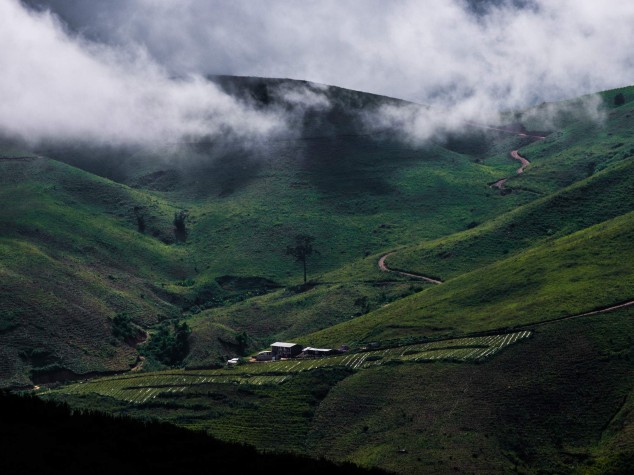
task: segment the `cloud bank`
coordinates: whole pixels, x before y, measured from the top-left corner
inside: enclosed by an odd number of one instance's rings
[[[85,40],[67,33],[57,19],[48,12],[36,13],[25,10],[16,0],[3,0],[0,4],[0,103],[0,128],[5,133],[31,141],[48,140],[67,140],[127,144],[144,144],[202,138],[213,139],[220,136],[246,140],[265,138],[286,130],[284,119],[279,113],[257,111],[245,104],[240,104],[199,75],[189,74],[180,79],[173,79],[161,65],[150,58],[142,48],[118,48]]]
[[[60,16],[74,34],[68,34],[50,13],[30,14],[15,0],[3,0],[0,10],[0,39],[4,45],[0,53],[0,66],[11,75],[0,80],[0,96],[9,100],[10,112],[0,113],[1,128],[51,135],[66,127],[74,135],[106,135],[112,138],[158,137],[232,133],[238,136],[263,136],[281,131],[289,121],[283,114],[258,112],[235,101],[199,78],[205,74],[231,74],[302,79],[407,99],[446,111],[439,125],[439,113],[382,110],[378,122],[401,123],[423,138],[439,127],[458,127],[464,120],[487,121],[500,109],[514,109],[634,83],[634,3],[617,0],[529,0],[521,1],[413,0],[269,0],[263,3],[244,0],[112,0],[107,2],[63,0],[28,0],[33,8],[53,11]],[[324,98],[309,92],[285,91],[287,100],[310,107],[325,107]],[[75,122],[61,119],[74,114],[80,119]]]

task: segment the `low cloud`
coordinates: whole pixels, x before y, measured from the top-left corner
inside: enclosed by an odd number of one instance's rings
[[[296,116],[306,110],[328,110],[328,94],[313,85],[276,93],[287,103],[281,108],[254,108],[229,96],[202,78],[209,73],[302,79],[405,99],[430,106],[426,108],[385,106],[364,115],[370,127],[399,126],[410,140],[423,140],[443,130],[459,128],[466,122],[493,122],[499,112],[530,107],[545,101],[555,101],[634,83],[634,33],[634,3],[617,0],[447,0],[327,0],[313,1],[271,0],[263,3],[246,0],[114,0],[106,2],[80,2],[73,0],[23,0],[42,13],[30,13],[16,0],[4,0],[0,6],[0,65],[5,73],[0,78],[0,97],[7,106],[0,111],[0,128],[31,137],[67,136],[109,140],[147,141],[169,138],[228,135],[247,139],[289,133],[287,126],[301,123]],[[597,98],[585,101],[584,113],[601,117]],[[71,34],[48,12],[49,8],[62,18]]]
[[[30,141],[59,141],[66,140],[126,144],[145,144],[226,137],[248,141],[257,141],[287,131],[284,115],[277,111],[258,111],[222,92],[216,85],[195,74],[175,79],[141,48],[118,48],[88,41],[68,33],[54,15],[47,12],[37,13],[28,11],[15,0],[4,0],[0,4],[0,42],[4,45],[0,50],[0,128],[5,133]]]
[[[318,111],[325,111],[331,108],[332,104],[327,94],[329,89],[327,86],[317,85],[297,85],[283,84],[275,90],[276,98],[285,104],[295,109]]]

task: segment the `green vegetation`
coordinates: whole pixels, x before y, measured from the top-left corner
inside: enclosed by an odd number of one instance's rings
[[[312,243],[315,239],[311,236],[305,235],[297,235],[295,238],[295,246],[288,245],[286,250],[286,254],[292,256],[296,262],[302,263],[303,269],[303,281],[305,285],[307,281],[307,259],[314,254],[318,252],[313,249]]]
[[[634,211],[625,215],[542,245],[449,280],[444,283],[393,303],[376,311],[305,337],[301,341],[313,341],[320,345],[392,339],[415,336],[448,336],[480,331],[514,327],[582,313],[634,299],[634,279],[630,264],[634,259]]]
[[[632,456],[630,440],[626,439],[632,428],[625,409],[619,410],[634,384],[634,356],[631,335],[634,326],[634,311],[630,309],[609,315],[570,320],[544,326],[525,344],[514,346],[483,365],[459,365],[443,363],[415,366],[386,366],[352,375],[334,388],[315,416],[311,438],[316,455],[381,467],[402,473],[424,473],[428,471],[459,471],[546,473],[603,472],[595,466],[594,454],[600,439],[604,447],[615,444],[604,453],[613,455],[603,467],[614,461],[614,473],[625,473]]]
[[[114,337],[128,343],[134,342],[142,336],[142,331],[133,323],[131,318],[127,313],[123,312],[116,315],[112,321],[112,333]]]
[[[297,337],[352,318],[422,288],[384,275],[373,269],[372,256],[391,248],[452,233],[531,199],[530,195],[516,194],[502,197],[486,187],[509,164],[488,166],[476,163],[469,157],[435,144],[415,149],[381,136],[333,135],[269,144],[257,158],[247,151],[213,158],[213,150],[158,148],[156,152],[117,150],[117,158],[109,162],[110,149],[50,148],[39,151],[120,180],[119,184],[49,159],[1,160],[2,199],[15,205],[0,209],[0,223],[6,231],[0,241],[3,306],[2,326],[13,330],[0,334],[3,363],[0,368],[3,386],[29,385],[34,362],[17,357],[21,350],[43,347],[50,353],[50,364],[76,374],[124,370],[135,364],[137,351],[120,340],[114,343],[102,338],[113,317],[125,311],[141,329],[152,331],[161,319],[187,318],[193,331],[188,365],[216,364],[230,356],[269,344],[272,339]],[[288,237],[300,234],[312,235],[319,244],[320,258],[310,263],[313,287],[278,290],[275,286],[295,285],[296,265],[284,252]],[[474,134],[493,147],[515,140],[502,134]],[[232,276],[254,284],[251,288],[227,286],[222,277]],[[167,170],[162,153],[184,166]],[[246,348],[239,345],[235,337],[246,331],[250,337]],[[186,242],[174,234],[179,225],[186,231]],[[69,348],[65,334],[78,343]],[[246,309],[256,320],[239,315]],[[54,324],[58,330],[51,335],[48,329]],[[170,186],[159,185],[169,178]]]
[[[102,407],[111,412],[120,412],[137,417],[157,418],[193,429],[202,429],[224,440],[252,443],[259,448],[307,452],[306,439],[312,415],[333,386],[350,374],[348,368],[334,367],[299,373],[292,377],[281,375],[275,376],[263,375],[250,377],[227,372],[165,373],[134,377],[107,379],[71,386],[45,395],[68,403],[80,408]]]
[[[507,347],[531,336],[529,331],[510,334],[467,338],[456,340],[432,342],[314,359],[249,364],[217,370],[167,371],[102,378],[65,386],[55,390],[43,392],[43,396],[67,402],[75,407],[88,408],[94,405],[119,413],[132,414],[138,417],[156,417],[195,429],[203,429],[225,440],[255,443],[258,447],[272,449],[282,447],[308,453],[311,446],[306,443],[311,420],[321,401],[328,396],[331,389],[355,371],[399,364],[439,361],[480,362],[491,357]],[[277,435],[271,439],[271,430]]]
[[[7,204],[0,212],[0,385],[18,387],[48,384],[37,394],[82,408],[163,420],[269,450],[288,450],[407,473],[445,472],[620,473],[633,462],[633,307],[600,314],[567,318],[634,299],[634,127],[634,87],[603,92],[601,118],[587,116],[588,97],[510,114],[506,131],[470,128],[423,146],[404,145],[384,133],[363,136],[350,107],[368,108],[395,100],[332,88],[333,111],[308,121],[304,137],[264,144],[258,151],[212,145],[159,145],[149,150],[47,146],[35,152],[11,145],[0,149],[0,199]],[[327,358],[222,367],[228,358],[253,354],[277,339],[330,348],[349,345],[351,352]],[[274,106],[277,80],[216,78],[223,87],[264,107]],[[388,267],[443,280],[439,285],[379,270],[377,262],[389,252]],[[532,163],[521,175],[508,151],[517,149]],[[320,254],[305,270],[314,243]],[[304,269],[304,283],[299,285],[296,259]],[[508,176],[502,190],[490,186]],[[288,251],[289,237],[301,237]]]
[[[183,360],[189,352],[189,344],[188,340],[191,332],[190,328],[186,322],[173,321],[171,324],[167,322],[162,322],[158,327],[157,331],[151,335],[150,341],[141,347],[140,352],[144,356],[152,358],[159,362],[169,366],[173,366],[181,364]]]

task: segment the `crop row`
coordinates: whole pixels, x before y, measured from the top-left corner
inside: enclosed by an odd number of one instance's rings
[[[86,394],[97,394],[111,397],[133,403],[143,403],[162,394],[185,392],[202,385],[217,383],[225,383],[258,385],[269,384],[279,384],[288,379],[291,375],[271,376],[260,376],[248,377],[237,375],[210,375],[205,377],[196,375],[167,375],[158,373],[144,375],[140,377],[114,378],[97,379],[72,385],[61,389],[61,393],[77,395]]]
[[[134,403],[144,403],[162,394],[185,392],[200,385],[224,383],[257,385],[282,383],[294,374],[319,368],[341,366],[353,369],[360,369],[384,364],[391,361],[402,361],[419,362],[440,360],[463,361],[480,361],[489,358],[504,348],[530,336],[530,330],[513,333],[438,341],[357,353],[312,359],[298,359],[275,362],[247,364],[233,368],[193,371],[175,370],[157,373],[129,375],[91,380],[62,388],[60,392],[71,394],[83,394],[94,393],[119,399]]]

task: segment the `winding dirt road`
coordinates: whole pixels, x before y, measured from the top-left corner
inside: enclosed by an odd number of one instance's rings
[[[579,314],[575,314],[539,322],[530,323],[517,328],[528,328],[560,321],[565,320],[606,313],[632,306],[634,306],[634,300],[630,300],[621,303],[600,309]],[[399,275],[426,281],[435,284],[442,284],[442,281],[422,275],[389,268],[384,260],[395,252],[393,251],[384,255],[379,259],[378,264],[379,269],[384,272],[390,272]],[[470,126],[508,133],[523,137],[533,138],[539,140],[544,140],[546,137],[539,135],[533,135],[501,128],[492,127],[475,123],[467,122]],[[520,162],[520,167],[515,171],[518,175],[523,173],[530,163],[527,159],[520,154],[518,150],[512,150],[510,153],[511,158]],[[489,186],[504,190],[504,185],[509,177],[498,180]]]
[[[517,174],[522,174],[527,167],[531,164],[530,163],[527,159],[519,154],[518,150],[514,150],[510,152],[512,158],[516,160],[520,161],[521,165],[516,171]]]
[[[465,122],[466,125],[473,127],[484,129],[497,131],[522,137],[532,138],[538,140],[543,140],[547,137],[540,135],[536,135],[498,127],[494,127],[472,122]],[[521,165],[519,169],[515,172],[521,175],[530,163],[526,158],[520,155],[518,150],[514,150],[510,152],[512,159],[520,161]],[[492,188],[497,188],[501,190],[505,189],[505,184],[508,179],[508,177],[497,180],[489,186]]]
[[[578,314],[575,314],[537,322],[528,323],[514,328],[516,329],[533,328],[533,327],[557,322],[565,320],[607,313],[632,306],[634,306],[634,300],[629,300],[624,302],[595,310]],[[389,268],[385,262],[386,258],[393,254],[394,254],[394,251],[382,256],[378,262],[378,266],[381,271],[394,273],[403,276],[423,280],[438,285],[443,283],[443,281],[421,275]]]
[[[531,164],[526,158],[521,155],[518,150],[514,150],[510,152],[511,158],[520,162],[521,166],[516,171],[517,174],[522,174],[527,167]],[[491,188],[497,188],[501,190],[506,189],[505,184],[509,177],[498,180],[490,185]]]
[[[504,178],[497,181],[490,185],[491,188],[497,188],[501,190],[502,190],[506,189],[504,185],[508,179],[509,178]]]
[[[384,255],[379,259],[378,266],[380,270],[386,272],[391,272],[403,276],[414,278],[435,284],[442,284],[443,282],[439,280],[429,277],[417,274],[396,270],[390,269],[385,262],[386,258],[395,252],[391,252]]]

